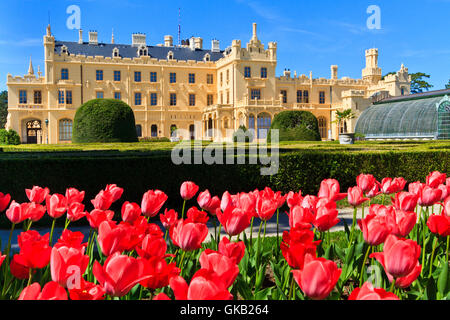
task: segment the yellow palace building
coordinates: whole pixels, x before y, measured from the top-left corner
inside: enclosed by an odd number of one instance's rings
[[[338,78],[338,66],[332,64],[330,78],[313,78],[311,71],[309,75],[298,75],[287,70],[280,76],[276,76],[277,56],[277,42],[269,42],[267,48],[257,37],[257,25],[253,23],[253,33],[249,42],[244,47],[239,39],[222,51],[218,40],[212,40],[210,49],[205,48],[201,37],[193,37],[179,45],[174,45],[172,36],[165,36],[163,44],[149,45],[145,34],[132,34],[132,45],[116,44],[112,35],[111,43],[99,43],[97,31],[88,32],[88,41],[83,40],[83,33],[80,29],[78,42],[56,41],[49,25],[43,38],[45,58],[44,76],[39,69],[36,75],[31,60],[27,74],[22,77],[7,75],[8,96],[8,112],[7,129],[13,129],[18,132],[23,143],[66,143],[71,141],[73,121],[77,108],[85,102],[97,98],[121,99],[134,109],[138,137],[171,137],[176,129],[182,129],[190,134],[179,139],[210,139],[218,141],[227,140],[226,131],[236,130],[242,125],[254,130],[257,139],[264,139],[275,115],[285,110],[304,110],[312,112],[318,119],[320,132],[323,139],[337,139],[340,132],[354,130],[356,118],[345,123],[339,128],[335,122],[335,111],[351,108],[357,116],[379,95],[396,96],[410,94],[410,77],[407,69],[402,65],[399,71],[382,79],[382,72],[378,65],[378,49],[365,50],[366,65],[360,79]]]

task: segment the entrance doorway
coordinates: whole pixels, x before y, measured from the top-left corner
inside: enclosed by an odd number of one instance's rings
[[[42,143],[42,132],[41,121],[39,120],[31,120],[26,123],[27,144],[33,144]]]

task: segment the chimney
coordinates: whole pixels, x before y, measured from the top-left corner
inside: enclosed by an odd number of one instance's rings
[[[79,30],[79,38],[78,42],[79,44],[83,44],[83,39],[82,34],[83,32],[81,28]]]
[[[219,40],[214,39],[213,41],[212,39],[211,51],[214,52],[220,52],[220,44]]]
[[[196,49],[203,49],[203,39],[199,37],[195,37],[197,38],[194,38],[194,45]]]
[[[132,36],[132,47],[138,47],[142,45],[146,46],[146,35],[142,33],[133,33]]]
[[[191,50],[194,51],[195,49],[195,37],[191,37],[189,40],[189,45]]]
[[[336,65],[332,65],[331,68],[331,79],[336,80],[338,79],[338,66]]]
[[[166,35],[164,38],[164,46],[167,47],[173,47],[173,37],[170,35]]]
[[[98,45],[98,35],[97,31],[90,31],[89,34],[89,44],[94,45]]]
[[[284,75],[286,78],[290,78],[291,77],[291,73],[290,69],[285,69],[284,71]]]

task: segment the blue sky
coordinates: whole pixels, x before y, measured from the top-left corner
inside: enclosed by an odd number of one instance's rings
[[[100,41],[110,42],[113,28],[116,43],[130,43],[133,31],[147,33],[147,43],[152,46],[163,42],[164,35],[171,34],[177,40],[178,8],[181,8],[182,39],[200,35],[204,40],[204,47],[209,48],[213,38],[218,38],[222,49],[230,45],[233,39],[241,39],[244,45],[251,39],[252,22],[258,23],[258,36],[266,45],[270,41],[278,42],[278,76],[287,68],[300,74],[308,74],[312,71],[314,77],[330,77],[330,65],[339,64],[339,77],[346,76],[360,78],[364,62],[364,50],[373,47],[379,48],[379,65],[385,73],[398,70],[402,62],[412,72],[424,72],[431,75],[430,81],[436,89],[442,89],[450,78],[450,26],[449,22],[450,0],[370,0],[277,0],[227,0],[223,1],[209,0],[184,1],[180,0],[165,1],[123,0],[86,0],[82,1],[68,0],[21,0],[7,1],[3,0],[0,12],[0,90],[6,89],[6,74],[21,75],[27,73],[29,59],[31,55],[36,72],[38,66],[44,67],[42,38],[50,17],[52,32],[58,40],[77,41],[79,31],[67,29],[66,22],[69,16],[65,10],[71,5],[78,5],[81,10],[81,24],[86,41],[88,30],[98,30]],[[370,15],[366,11],[369,5],[378,5],[381,10],[381,30],[369,30],[365,24]]]

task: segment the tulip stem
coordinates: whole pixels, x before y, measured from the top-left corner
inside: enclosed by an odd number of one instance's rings
[[[250,245],[249,243],[250,247],[250,253],[252,249],[252,240],[253,228],[254,218],[253,216],[251,220],[250,231]]]
[[[433,264],[434,260],[435,249],[436,249],[438,243],[438,239],[437,235],[434,239],[432,251],[431,255],[430,266],[429,273],[429,277],[431,277]]]
[[[31,284],[32,276],[32,270],[34,269],[30,268],[29,269],[29,276],[28,280],[27,287]]]
[[[446,261],[447,259],[447,264],[449,260],[449,250],[450,240],[450,236],[447,236],[446,252],[447,257]]]
[[[279,241],[279,207],[277,210],[277,246],[275,252],[276,250],[277,259],[279,255],[279,246],[280,248]]]
[[[389,292],[395,293],[394,292],[395,282],[395,278],[394,278],[391,284]]]
[[[350,235],[349,246],[347,247],[350,247],[352,245],[353,241],[355,225],[356,225],[357,212],[357,208],[355,205],[353,215],[352,227]]]
[[[52,246],[52,241],[53,233],[56,221],[56,218],[53,219],[51,230],[50,233],[49,241],[49,245]]]
[[[292,274],[292,278],[289,291],[288,300],[291,300],[292,298],[293,289],[294,285],[294,277]]]
[[[361,269],[360,278],[360,282],[359,286],[361,287],[363,283],[363,273],[364,269],[368,256],[369,253],[371,249],[371,246],[369,245],[365,255]]]
[[[183,251],[179,265],[180,267],[180,275],[182,275],[183,267],[183,262],[186,252],[184,249]]]
[[[184,214],[186,201],[185,199],[183,202],[182,212],[182,216],[181,219],[184,219]]]
[[[6,252],[6,262],[7,264],[9,260],[9,256],[11,245],[12,237],[15,226],[15,223],[13,223],[11,227],[9,236],[7,249]],[[6,276],[6,273],[5,274]]]

